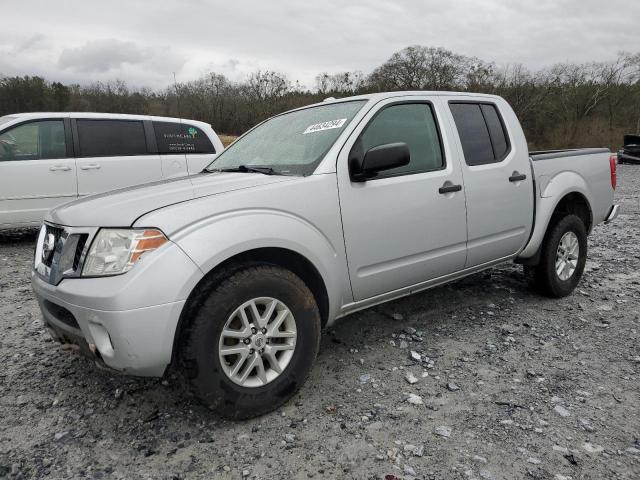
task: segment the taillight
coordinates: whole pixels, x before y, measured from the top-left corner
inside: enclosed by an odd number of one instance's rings
[[[617,181],[617,156],[618,155],[615,154],[611,155],[609,160],[610,164],[611,185],[614,190],[616,189]]]

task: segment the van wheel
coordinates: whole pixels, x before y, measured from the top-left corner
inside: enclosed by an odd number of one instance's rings
[[[195,395],[208,407],[227,417],[241,419],[255,417],[276,409],[292,397],[308,377],[319,348],[321,321],[319,311],[313,294],[302,280],[290,271],[273,265],[259,264],[235,271],[218,283],[205,296],[197,309],[181,350],[183,370]]]
[[[525,266],[525,273],[531,286],[541,294],[554,298],[559,298],[569,295],[575,288],[580,280],[584,270],[587,256],[587,237],[585,225],[577,215],[567,215],[554,222],[549,228],[544,240],[540,262],[537,266]]]

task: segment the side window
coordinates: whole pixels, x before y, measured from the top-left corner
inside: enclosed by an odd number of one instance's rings
[[[502,121],[495,105],[482,104],[481,107],[489,132],[496,160],[499,161],[505,157],[509,150],[509,144],[507,135]]]
[[[509,151],[509,142],[501,119],[494,105],[474,103],[451,103],[450,107],[460,138],[466,163],[471,166],[500,162]]]
[[[215,149],[207,135],[199,127],[185,123],[163,122],[153,122],[154,129],[159,153],[163,154],[182,153],[215,153]]]
[[[408,145],[410,152],[410,163],[405,166],[382,172],[376,178],[424,172],[440,169],[444,166],[444,157],[438,129],[431,105],[424,103],[415,104],[400,104],[387,107],[378,113],[362,133],[354,146],[351,154],[363,155],[372,147],[392,143],[403,142]]]
[[[66,158],[66,147],[64,125],[63,120],[44,120],[19,125],[0,134],[0,160],[29,160]]]
[[[141,155],[147,154],[146,140],[142,121],[77,119],[77,125],[80,151],[78,156],[85,157],[120,156]]]

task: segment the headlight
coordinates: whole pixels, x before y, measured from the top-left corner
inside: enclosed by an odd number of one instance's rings
[[[143,254],[158,248],[168,241],[164,234],[156,229],[101,229],[95,237],[85,260],[82,275],[87,276],[115,275],[124,273],[131,269]]]

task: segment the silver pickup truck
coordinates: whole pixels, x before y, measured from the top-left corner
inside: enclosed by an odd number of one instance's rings
[[[57,208],[48,214],[38,239],[32,281],[47,327],[57,341],[73,344],[102,365],[129,374],[161,377],[171,364],[181,371],[203,403],[233,418],[257,416],[281,405],[304,383],[318,352],[321,329],[356,311],[454,280],[507,261],[522,263],[532,286],[541,293],[555,298],[570,294],[582,276],[587,254],[587,235],[595,225],[615,219],[619,207],[613,203],[617,164],[605,148],[530,153],[520,124],[507,102],[498,96],[440,92],[395,92],[330,100],[275,116],[246,133],[198,175],[92,196]]]

